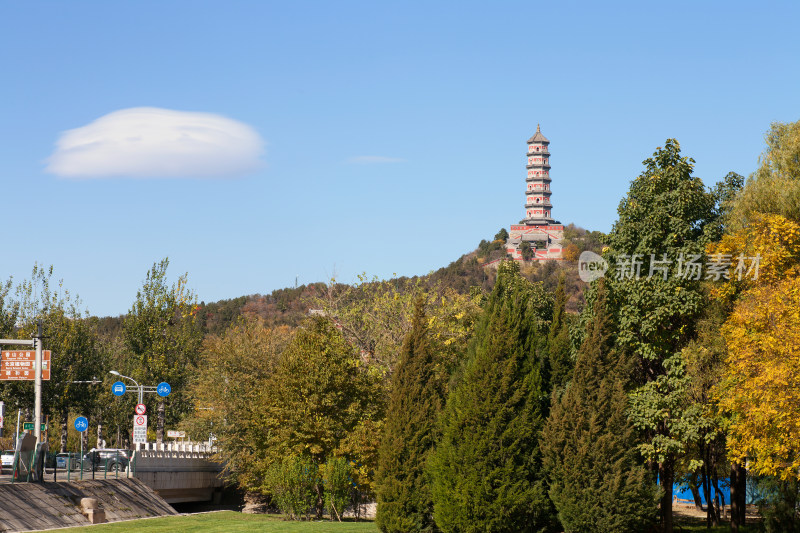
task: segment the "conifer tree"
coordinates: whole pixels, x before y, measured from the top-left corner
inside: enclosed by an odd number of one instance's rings
[[[566,532],[625,532],[640,531],[655,520],[657,513],[658,491],[654,481],[644,466],[636,446],[636,436],[627,416],[628,398],[624,387],[627,372],[624,361],[614,349],[613,320],[606,307],[606,294],[604,282],[601,278],[594,303],[593,317],[579,353],[572,379],[564,393],[554,404],[543,431],[542,454],[550,485],[549,494],[558,512],[559,519]]]
[[[549,531],[554,528],[555,515],[542,474],[538,440],[548,401],[541,375],[537,349],[541,349],[552,310],[552,301],[539,284],[534,284],[521,277],[517,263],[505,262],[500,265],[496,283],[478,327],[460,378],[448,398],[442,417],[442,437],[430,463],[435,520],[438,527],[444,532],[524,532]]]
[[[444,387],[436,368],[436,363],[429,340],[424,309],[424,299],[421,295],[416,301],[411,331],[407,336],[402,348],[401,359],[393,377],[393,384],[384,433],[380,448],[377,481],[378,508],[376,522],[381,531],[403,533],[437,531],[433,522],[433,504],[428,480],[424,468],[438,437],[437,418],[444,404]]]
[[[564,387],[569,380],[574,365],[571,354],[571,343],[569,331],[570,323],[570,317],[566,312],[565,274],[561,272],[556,290],[553,316],[547,340],[547,360],[549,381],[553,391]]]

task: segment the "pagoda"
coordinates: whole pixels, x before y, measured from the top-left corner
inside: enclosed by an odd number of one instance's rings
[[[507,244],[507,252],[514,260],[524,260],[523,252],[519,247],[525,242],[529,243],[531,250],[527,255],[530,260],[562,259],[562,243],[564,226],[552,218],[551,188],[549,140],[542,134],[538,124],[536,132],[527,142],[527,164],[525,218],[517,225],[511,225]]]

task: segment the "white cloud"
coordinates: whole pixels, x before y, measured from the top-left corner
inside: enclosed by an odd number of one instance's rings
[[[188,112],[146,107],[119,110],[103,116],[84,126],[63,132],[57,141],[55,152],[48,158],[46,171],[60,176],[74,178],[143,177],[232,177],[246,173],[259,167],[264,143],[256,131],[246,124],[211,113]]]
[[[366,156],[357,156],[347,159],[347,163],[363,164],[386,163],[394,163],[405,162],[406,160],[402,158],[391,157],[381,156]]]

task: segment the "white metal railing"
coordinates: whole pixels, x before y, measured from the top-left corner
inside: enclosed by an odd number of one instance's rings
[[[134,451],[155,452],[180,453],[190,453],[213,454],[217,452],[217,446],[213,445],[209,446],[207,442],[196,443],[198,442],[175,442],[161,443],[150,442],[146,443],[135,443]]]

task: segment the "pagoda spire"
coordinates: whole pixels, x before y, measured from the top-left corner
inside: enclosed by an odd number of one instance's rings
[[[527,225],[547,225],[555,222],[551,215],[552,207],[550,199],[551,195],[550,184],[549,145],[550,141],[541,133],[540,125],[538,123],[536,133],[527,141],[528,145],[527,155],[526,200],[525,206],[526,214],[523,223]]]

